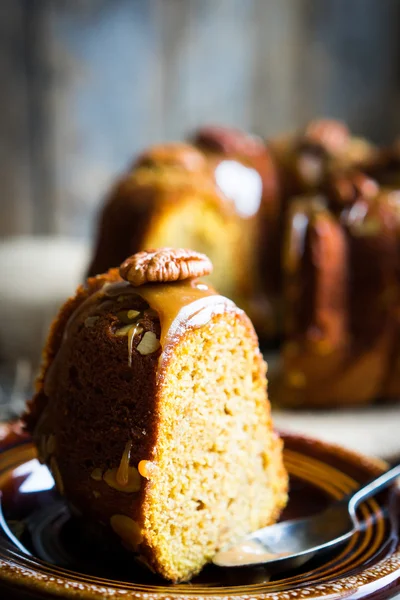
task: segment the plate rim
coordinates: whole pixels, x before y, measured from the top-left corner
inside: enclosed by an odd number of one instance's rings
[[[380,598],[390,597],[398,591],[400,579],[400,543],[392,554],[357,574],[340,577],[334,581],[272,592],[255,592],[243,593],[243,589],[236,594],[230,591],[226,593],[222,587],[220,593],[208,593],[206,588],[201,592],[186,593],[181,590],[174,592],[174,588],[161,588],[159,592],[140,590],[136,591],[88,582],[68,580],[68,576],[49,575],[19,564],[9,559],[0,558],[0,581],[15,592],[29,591],[50,598],[93,600],[233,600],[241,597],[250,600],[333,600],[337,598],[350,598],[357,593],[357,597],[367,597],[372,594],[380,593]],[[320,448],[332,455],[353,463],[361,463],[367,469],[378,474],[388,468],[387,462],[379,458],[368,456],[340,445],[291,431],[277,430],[283,439],[295,441]],[[23,431],[17,421],[7,424],[0,424],[8,430],[8,434],[0,435],[0,454],[17,446],[30,443],[30,438]]]

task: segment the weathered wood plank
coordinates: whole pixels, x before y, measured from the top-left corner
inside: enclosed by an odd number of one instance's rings
[[[397,0],[387,0],[379,2],[375,0],[326,0],[322,2],[317,0],[306,0],[302,28],[309,33],[303,51],[303,65],[304,85],[299,88],[300,96],[306,99],[304,118],[308,119],[318,114],[326,114],[346,120],[353,130],[379,141],[393,139],[393,124],[399,111],[397,107],[398,87],[400,4]]]
[[[54,117],[52,98],[54,86],[58,76],[58,65],[52,52],[51,34],[49,18],[52,10],[50,0],[33,0],[25,4],[26,71],[27,75],[27,101],[29,109],[29,124],[31,179],[31,194],[33,206],[33,233],[38,234],[47,234],[53,232],[55,227],[55,210],[57,199],[57,188],[55,176]]]
[[[253,0],[246,2],[242,0],[172,0],[166,2],[155,0],[155,17],[161,41],[162,76],[163,80],[164,119],[167,139],[186,136],[187,132],[201,124],[210,122],[234,125],[247,128],[251,123],[249,99],[251,78],[252,49],[251,38],[252,34],[251,7]]]
[[[150,16],[150,4],[139,0],[119,0],[115,2],[101,2],[101,11],[94,0],[82,4],[78,2],[65,3],[62,8],[51,12],[52,54],[57,57],[58,78],[53,91],[53,101],[55,152],[55,169],[58,193],[55,222],[55,231],[70,232],[82,236],[87,235],[99,202],[115,175],[131,161],[133,154],[158,137],[159,109],[160,101],[157,84],[157,65],[154,58],[158,43]]]
[[[302,25],[302,18],[305,7],[305,0],[281,0],[277,3],[273,0],[254,0],[252,4],[253,18],[253,36],[252,51],[254,58],[252,66],[251,116],[253,131],[269,136],[292,130],[297,127],[304,117],[304,107],[309,99],[302,83],[304,75],[303,66],[303,56],[307,41],[307,34]]]
[[[29,233],[32,229],[32,217],[33,209],[30,180],[29,147],[29,125],[27,99],[27,85],[25,65],[25,17],[22,2],[15,0],[4,0],[0,5],[0,191],[0,235],[19,233]]]
[[[208,122],[236,125],[268,136],[298,126],[313,116],[326,114],[346,119],[354,129],[378,139],[392,138],[400,124],[398,65],[400,56],[399,43],[400,3],[396,0],[295,0],[104,0],[5,0],[0,3],[0,182],[1,204],[0,232],[56,232],[85,237],[89,234],[98,205],[114,176],[130,162],[133,155],[145,146],[160,140],[181,138],[201,123]]]

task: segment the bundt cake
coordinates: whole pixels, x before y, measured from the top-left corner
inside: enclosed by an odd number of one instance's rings
[[[192,137],[192,142],[205,153],[216,183],[220,190],[234,202],[235,208],[242,222],[240,245],[242,249],[246,247],[246,256],[250,256],[251,272],[247,268],[246,279],[247,285],[243,286],[238,302],[245,307],[255,324],[259,335],[263,338],[276,336],[278,328],[277,316],[279,308],[279,294],[281,283],[279,262],[276,258],[280,247],[281,211],[279,189],[278,170],[268,146],[259,138],[233,128],[209,126],[200,128]]]
[[[300,199],[292,204],[284,246],[283,268],[285,285],[286,319],[285,341],[282,347],[283,367],[271,393],[284,405],[311,405],[364,404],[376,398],[400,399],[400,389],[386,385],[387,377],[393,378],[393,353],[397,354],[395,334],[399,316],[399,213],[390,193],[381,192],[375,182],[358,173],[354,173],[352,182],[349,174],[343,179],[338,175],[331,184],[331,193],[323,199]]]
[[[212,282],[222,293],[230,297],[248,313],[262,337],[272,337],[276,332],[276,307],[277,299],[276,282],[280,274],[276,262],[270,260],[279,246],[277,221],[279,217],[277,186],[277,172],[269,152],[261,139],[230,129],[211,127],[198,131],[194,140],[195,144],[173,143],[154,146],[140,156],[126,175],[122,177],[111,192],[101,215],[94,256],[88,271],[89,276],[96,275],[116,266],[128,255],[140,250],[160,246],[191,247],[208,255],[214,264]],[[262,276],[265,269],[271,274],[269,278]],[[254,252],[254,244],[260,244],[259,251]]]
[[[41,460],[49,466],[59,491],[82,517],[115,537],[151,570],[174,582],[188,580],[206,564],[221,546],[253,530],[275,522],[286,502],[288,481],[282,460],[282,442],[273,430],[266,390],[266,368],[251,321],[242,310],[199,278],[208,275],[212,267],[208,258],[191,250],[163,249],[136,254],[105,274],[90,279],[65,303],[52,327],[44,353],[42,371],[24,421],[32,434]]]
[[[166,246],[185,247],[189,245],[207,254],[214,264],[214,281],[221,291],[229,297],[246,282],[246,273],[250,268],[245,252],[239,251],[241,233],[240,228],[241,223],[236,214],[233,203],[218,190],[214,183],[205,156],[195,148],[185,143],[155,146],[139,157],[131,171],[118,182],[109,199],[102,214],[97,245],[88,276],[100,273],[121,263],[125,257],[140,250],[159,246],[159,239]]]
[[[112,193],[104,208],[94,257],[90,270],[92,275],[118,264],[126,253],[161,245],[186,245],[209,254],[217,266],[211,281],[249,314],[263,344],[279,341],[282,345],[281,364],[272,378],[271,395],[273,403],[297,406],[371,403],[380,398],[399,399],[399,374],[400,253],[399,196],[394,191],[400,180],[400,152],[396,143],[391,149],[379,150],[365,140],[352,136],[344,123],[327,119],[314,120],[300,132],[283,138],[265,141],[233,129],[218,127],[202,128],[191,137],[191,144],[168,144],[152,148],[142,155]]]

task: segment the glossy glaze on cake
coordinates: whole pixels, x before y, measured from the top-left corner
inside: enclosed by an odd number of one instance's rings
[[[115,249],[122,250],[120,243],[131,245],[130,251],[166,243],[173,245],[183,239],[190,245],[211,255],[216,266],[213,283],[249,314],[263,343],[282,342],[281,367],[276,379],[286,384],[272,387],[272,401],[297,406],[371,403],[380,399],[399,400],[400,225],[400,194],[396,191],[400,178],[399,144],[380,150],[365,140],[354,137],[342,122],[326,119],[311,121],[302,131],[266,142],[238,130],[225,127],[203,127],[191,137],[192,144],[164,144],[145,152],[111,197],[104,210],[91,273],[116,265]],[[204,208],[205,187],[213,201],[210,210]],[[146,193],[139,192],[137,181],[146,180]],[[287,268],[295,253],[296,268]]]
[[[282,444],[273,430],[266,390],[266,368],[251,321],[233,302],[217,294],[208,284],[195,278],[182,281],[149,283],[135,287],[120,278],[116,269],[107,274],[88,280],[64,306],[50,333],[35,397],[30,401],[26,422],[38,448],[40,458],[50,467],[60,492],[65,495],[74,511],[119,537],[125,547],[150,568],[171,581],[188,580],[228,541],[275,521],[286,501],[287,477],[282,461]]]

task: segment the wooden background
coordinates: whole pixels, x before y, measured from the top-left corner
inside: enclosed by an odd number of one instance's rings
[[[126,166],[139,148],[156,141],[179,138],[199,124],[207,122],[233,124],[267,136],[297,126],[316,114],[345,118],[355,131],[381,141],[392,139],[400,129],[400,1],[392,0],[0,0],[0,234],[31,233],[36,234],[57,233],[86,238],[91,232],[97,207],[114,175]]]

